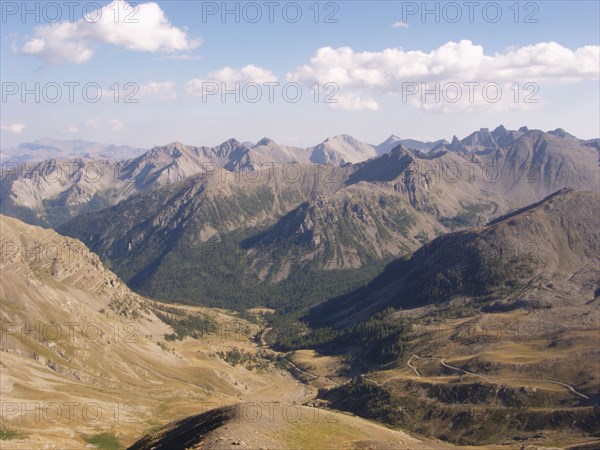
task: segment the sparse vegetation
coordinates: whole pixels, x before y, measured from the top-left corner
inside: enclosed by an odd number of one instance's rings
[[[453,217],[440,217],[440,223],[452,230],[466,228],[480,225],[484,223],[485,219],[485,215],[483,214],[493,208],[493,205],[489,203],[472,203],[463,205],[463,210]]]
[[[26,437],[28,436],[18,431],[8,429],[4,428],[0,428],[0,440],[5,440],[22,439]]]
[[[84,437],[85,442],[94,446],[99,449],[104,450],[119,450],[125,448],[124,446],[120,444],[117,438],[113,434],[109,433],[102,433],[94,436]]]
[[[372,364],[386,364],[394,361],[401,363],[404,359],[409,342],[412,325],[408,320],[400,320],[394,317],[394,309],[390,308],[376,314],[367,320],[350,327],[340,329],[328,327],[310,329],[304,324],[288,319],[273,322],[272,343],[278,350],[289,351],[305,348],[312,348],[324,353],[343,355],[350,347],[359,347],[360,358]]]
[[[217,356],[233,366],[242,365],[249,370],[267,370],[270,362],[278,368],[285,368],[285,356],[266,350],[260,350],[255,353],[248,352],[236,347],[227,351],[221,351],[216,353]]]
[[[195,339],[200,339],[205,335],[215,333],[218,327],[215,321],[208,318],[197,315],[189,315],[184,316],[161,312],[157,309],[154,309],[154,312],[160,320],[169,325],[173,328],[174,333],[165,335],[165,339],[170,340],[181,340],[186,337],[189,336]],[[181,314],[181,312],[173,309],[170,311],[175,311]]]

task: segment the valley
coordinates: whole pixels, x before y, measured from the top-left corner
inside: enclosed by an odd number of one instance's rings
[[[483,150],[478,146],[469,154],[435,148],[426,154],[399,146],[388,153],[356,164],[318,166],[295,163],[250,171],[232,172],[225,169],[194,175],[177,182],[136,195],[100,212],[80,215],[57,228],[60,233],[80,239],[135,290],[157,299],[193,303],[198,295],[207,306],[249,307],[266,306],[292,312],[363,285],[393,259],[408,256],[424,244],[447,232],[480,225],[489,220],[542,199],[563,187],[594,191],[597,181],[598,151],[579,140],[570,140],[536,130],[511,133],[499,126],[494,132],[475,132],[489,137],[491,145]],[[216,281],[224,275],[235,283]],[[499,148],[496,139],[509,144]]]
[[[500,127],[476,132],[461,140],[430,142],[407,149],[396,137],[374,147],[344,135],[303,152],[265,138],[253,146],[230,140],[218,147],[192,147],[177,143],[153,149],[117,167],[128,167],[128,180],[103,177],[92,183],[82,175],[71,184],[51,183],[39,174],[57,167],[58,161],[39,162],[37,175],[12,172],[2,179],[1,254],[1,442],[12,448],[215,448],[516,448],[592,448],[600,444],[599,397],[600,388],[599,239],[598,149],[565,133]],[[80,159],[74,167],[89,166]]]
[[[377,447],[410,445],[416,448],[431,448],[429,444],[399,431],[394,431],[344,413],[301,405],[315,398],[316,391],[292,377],[286,369],[290,364],[283,356],[263,348],[255,339],[261,327],[229,311],[192,306],[167,306],[132,293],[80,243],[49,231],[2,216],[2,280],[0,293],[2,302],[2,448],[26,449],[54,447],[77,448],[92,444],[98,448],[126,448],[144,434],[174,420],[201,413],[212,414],[222,407],[232,416],[207,436],[194,434],[191,439],[202,437],[210,442],[205,448],[234,448],[241,445],[255,448],[276,446],[335,445],[350,446],[361,440]],[[341,426],[346,430],[342,436],[331,432]]]
[[[600,450],[600,1],[495,2],[327,1],[293,2],[114,0],[95,1],[1,1],[0,79],[0,450]]]

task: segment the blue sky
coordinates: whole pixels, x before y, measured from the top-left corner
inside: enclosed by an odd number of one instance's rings
[[[475,2],[471,24],[466,2],[428,2],[426,8],[440,12],[421,17],[423,2],[273,2],[273,23],[268,22],[269,3],[228,2],[227,8],[240,10],[238,23],[233,14],[221,18],[223,2],[170,1],[154,3],[140,2],[136,11],[123,2],[98,2],[103,8],[100,20],[83,20],[83,8],[93,14],[93,5],[86,1],[73,6],[71,22],[67,5],[58,1],[44,10],[44,3],[29,2],[27,7],[36,12],[23,17],[22,2],[2,2],[1,60],[2,98],[2,148],[45,136],[66,139],[83,139],[148,147],[176,140],[193,145],[214,145],[230,137],[255,141],[266,135],[283,144],[307,146],[345,132],[368,142],[379,143],[391,134],[422,139],[462,137],[473,130],[502,124],[513,129],[525,125],[546,130],[561,127],[585,139],[599,136],[599,2]],[[98,103],[86,101],[80,87],[91,82],[103,89]],[[299,91],[303,96],[296,104],[284,95],[283,88],[292,84],[292,93]],[[41,93],[38,103],[32,94],[21,98],[22,87]],[[221,98],[223,88],[241,93],[237,103],[234,94]],[[73,103],[68,100],[68,86],[63,83],[75,83]],[[249,99],[259,86],[262,99],[253,104]],[[273,83],[273,101],[269,103],[266,83]],[[56,83],[63,93],[56,103],[47,101],[56,95]],[[249,22],[260,9],[262,16],[255,24]],[[295,24],[291,20],[298,9],[303,15]],[[138,103],[123,103],[128,92]],[[328,13],[338,23],[324,23]],[[324,103],[327,92],[336,103]],[[129,13],[137,23],[124,23]],[[58,10],[63,19],[51,23]],[[113,98],[119,83],[119,102]],[[503,15],[493,24],[497,10]],[[459,11],[463,17],[451,24]],[[215,96],[206,90],[218,87]],[[202,16],[213,8],[217,14]]]

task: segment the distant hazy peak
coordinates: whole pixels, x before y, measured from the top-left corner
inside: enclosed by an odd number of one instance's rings
[[[258,141],[255,145],[256,147],[261,146],[277,145],[277,143],[275,141],[268,137],[263,137],[262,139]]]
[[[219,146],[229,145],[232,146],[243,146],[243,144],[241,142],[234,138],[229,138],[221,144]]]
[[[562,128],[555,128],[557,129],[553,130],[547,132],[548,134],[563,138],[573,139],[577,139],[575,136],[567,132]]]
[[[492,132],[492,135],[502,135],[506,134],[508,130],[506,128],[504,125],[499,125],[499,126],[495,128]]]

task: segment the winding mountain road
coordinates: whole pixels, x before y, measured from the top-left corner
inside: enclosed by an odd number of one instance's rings
[[[452,370],[458,371],[466,375],[469,375],[481,378],[492,383],[496,383],[496,381],[488,377],[453,366],[445,362],[444,358],[438,357],[422,357],[413,354],[407,362],[407,366],[418,376],[422,376],[416,367],[412,363],[412,359],[435,360],[439,360],[442,366]],[[589,400],[589,397],[582,393],[577,391],[574,387],[566,383],[557,380],[541,379],[507,379],[504,381],[533,382],[539,382],[559,385],[568,389],[571,393],[584,399]],[[391,379],[391,378],[382,383],[384,384]]]

